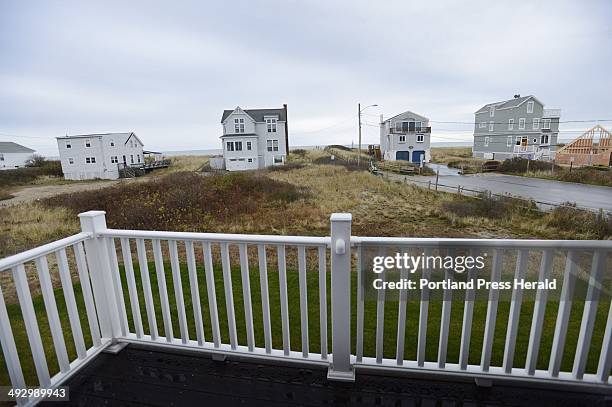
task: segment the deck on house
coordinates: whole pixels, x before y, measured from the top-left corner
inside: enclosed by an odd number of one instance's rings
[[[210,405],[239,406],[336,405],[398,406],[534,406],[608,406],[605,394],[518,387],[497,384],[490,388],[477,387],[473,382],[437,381],[398,375],[391,376],[359,372],[354,383],[327,381],[327,369],[293,364],[268,364],[251,360],[229,358],[224,361],[213,361],[210,356],[131,344],[117,354],[102,353],[63,384],[69,386],[70,398],[69,405],[106,406],[124,405],[177,406]],[[49,406],[55,403],[40,403]]]

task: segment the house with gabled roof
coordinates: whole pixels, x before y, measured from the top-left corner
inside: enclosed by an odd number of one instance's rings
[[[545,109],[544,104],[533,95],[525,96],[515,95],[513,99],[486,104],[475,112],[473,156],[479,158],[501,160],[516,157],[520,157],[532,159],[553,159],[555,154],[559,129],[561,109]]]
[[[267,109],[244,109],[237,107],[232,110],[223,110],[221,121],[223,128],[223,133],[221,137],[222,143],[225,168],[229,171],[252,170],[277,165],[284,165],[287,158],[288,144],[287,106],[286,103],[283,108]]]
[[[119,179],[121,170],[130,167],[140,167],[144,166],[143,142],[138,138],[134,132],[126,132],[124,133],[109,133],[74,135],[69,135],[56,138],[63,172],[65,179],[75,180],[94,179]]]
[[[430,161],[430,143],[431,129],[428,118],[410,111],[405,111],[386,120],[381,115],[380,132],[380,141],[381,155],[384,160],[399,161],[408,161],[417,164]]]
[[[0,141],[0,170],[5,170],[25,167],[27,161],[33,154],[35,150],[29,148],[13,142],[4,142]]]

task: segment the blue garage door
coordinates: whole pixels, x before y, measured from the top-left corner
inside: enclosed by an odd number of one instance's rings
[[[402,160],[409,161],[409,152],[407,151],[397,151],[396,154],[396,160]]]
[[[412,152],[412,162],[415,163],[419,163],[425,159],[425,151],[419,150],[417,150]]]

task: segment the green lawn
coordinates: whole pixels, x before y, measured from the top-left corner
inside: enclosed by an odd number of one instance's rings
[[[37,383],[36,376],[18,304],[7,305],[27,384],[33,385]],[[287,272],[291,342],[291,350],[301,351],[299,284],[297,270],[291,267]],[[316,353],[320,352],[320,341],[318,272],[307,272],[310,351]],[[273,347],[282,348],[278,271],[268,268]],[[480,364],[487,301],[475,301],[469,364]],[[533,302],[523,302],[515,356],[515,367],[524,366],[528,343],[533,307]],[[575,302],[572,311],[562,367],[563,371],[571,371],[582,314],[583,302]],[[609,303],[604,301],[599,306],[586,372],[595,372],[604,333]],[[256,346],[263,347],[264,343],[259,275],[258,269],[251,267],[250,277]],[[51,374],[59,372],[42,298],[34,297],[34,304]],[[447,361],[451,363],[458,362],[463,311],[463,301],[453,301]],[[414,360],[416,355],[419,301],[408,301],[407,312],[404,358]],[[395,358],[397,327],[398,302],[388,301],[385,305],[385,332],[384,355],[388,358]],[[238,339],[240,344],[247,345],[240,268],[232,268],[232,279]],[[429,314],[426,359],[434,362],[437,358],[441,302],[431,300],[429,307]],[[558,303],[549,301],[546,312],[538,369],[547,369]],[[492,366],[500,366],[502,362],[509,306],[509,302],[500,302],[492,358]],[[367,300],[365,304],[364,337],[364,356],[375,356],[376,302]],[[221,265],[215,265],[215,282],[221,334],[223,343],[229,343],[229,337]],[[58,289],[55,293],[70,360],[76,359],[76,352],[74,347],[62,291]],[[210,317],[204,271],[198,266],[198,280],[206,340],[211,341]],[[181,270],[184,297],[190,339],[196,338],[187,267],[183,264]],[[180,336],[170,266],[165,263],[166,281],[169,295],[174,335]],[[76,283],[74,288],[87,348],[92,345],[80,285]],[[154,265],[151,261],[149,267],[159,334],[163,335],[163,324]],[[135,275],[139,292],[139,301],[145,334],[149,332],[139,270],[135,263]],[[124,294],[130,328],[134,332],[125,276],[122,270]],[[354,349],[356,319],[355,292],[353,288],[352,340]],[[0,363],[0,385],[8,385],[9,381],[4,363]],[[328,322],[328,347],[331,352],[331,322]],[[328,304],[328,321],[332,318]],[[328,300],[330,274],[328,269]],[[354,274],[352,284],[357,282]]]

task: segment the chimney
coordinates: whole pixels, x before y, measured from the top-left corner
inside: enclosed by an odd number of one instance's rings
[[[515,94],[514,97],[516,99],[520,98],[522,96],[519,94]]]
[[[285,137],[286,151],[286,155],[288,159],[289,153],[288,133],[288,121],[287,104],[283,104],[283,108],[285,112],[285,118],[286,116],[285,125]]]

